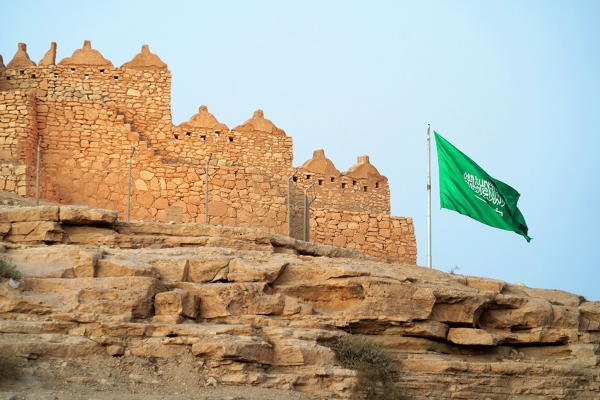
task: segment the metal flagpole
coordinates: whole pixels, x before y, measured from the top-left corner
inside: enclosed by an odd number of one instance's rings
[[[427,267],[432,268],[431,243],[431,173],[430,150],[430,142],[431,144],[430,135],[430,124],[428,124],[427,133],[427,161],[428,165],[427,186],[428,205],[427,224],[428,245],[427,256]]]

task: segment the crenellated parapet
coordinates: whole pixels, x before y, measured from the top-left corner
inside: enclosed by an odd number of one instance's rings
[[[91,43],[89,40],[85,40],[82,48],[75,50],[72,56],[63,59],[57,64],[63,66],[88,66],[107,67],[112,68],[113,66],[112,62],[103,57],[99,51],[91,48]]]
[[[285,132],[277,127],[269,120],[264,118],[264,114],[262,110],[256,110],[253,115],[253,117],[249,119],[242,124],[235,127],[233,131],[246,133],[261,132],[280,135],[285,135]]]
[[[32,61],[27,53],[26,48],[26,44],[22,43],[18,43],[18,49],[13,58],[7,65],[7,68],[22,68],[27,67],[36,66],[35,62]]]
[[[390,194],[387,178],[379,173],[377,169],[370,163],[368,156],[360,156],[357,163],[345,172],[340,173],[331,161],[325,155],[323,150],[316,150],[311,158],[300,167],[293,179],[300,189],[305,189],[312,183],[311,193],[316,197],[315,206],[324,208],[354,211],[365,211],[390,215]]]
[[[123,64],[120,68],[127,68],[141,70],[167,69],[167,64],[162,61],[159,56],[155,54],[150,52],[148,45],[144,44],[142,47],[141,52],[134,56],[132,60]]]
[[[43,57],[38,64],[40,65],[38,66],[52,66],[56,64],[56,54],[57,46],[56,42],[52,42],[50,48]]]
[[[206,105],[202,105],[199,109],[198,113],[192,116],[189,121],[181,123],[178,127],[185,129],[203,129],[207,131],[220,133],[229,131],[229,129],[226,125],[221,123],[216,119],[214,115],[209,112]]]

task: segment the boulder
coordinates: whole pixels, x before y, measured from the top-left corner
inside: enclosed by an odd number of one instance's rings
[[[118,215],[117,211],[113,211],[85,206],[69,205],[60,206],[59,216],[61,224],[70,225],[108,226],[113,225],[117,219]]]
[[[154,303],[155,315],[180,315],[189,318],[197,319],[200,302],[200,299],[195,295],[180,289],[174,289],[173,291],[163,292],[156,295]]]
[[[190,282],[201,283],[222,280],[226,279],[228,272],[228,266],[232,257],[220,256],[210,256],[194,259],[190,259],[188,265],[188,271],[187,280]]]
[[[258,337],[239,337],[227,335],[220,335],[212,340],[192,345],[192,354],[205,358],[209,358],[225,360],[233,360],[247,362],[256,362],[261,364],[272,365],[274,360],[274,351],[273,346],[264,340]]]
[[[495,346],[505,341],[503,337],[486,331],[481,329],[465,328],[450,328],[448,332],[447,340],[453,343],[461,345],[474,345]]]
[[[243,258],[236,258],[230,261],[226,279],[231,282],[262,282],[271,283],[278,277],[281,272],[289,263],[286,258],[274,256],[270,258],[257,260],[253,262]]]
[[[187,258],[159,258],[149,260],[148,263],[153,266],[158,272],[162,281],[169,284],[188,281],[189,261]]]
[[[139,276],[144,276],[149,277],[158,278],[161,276],[156,269],[151,265],[142,261],[139,261],[135,259],[123,258],[116,256],[109,256],[97,261],[95,276],[99,278],[112,277]]]
[[[245,315],[282,315],[284,307],[284,298],[279,294],[271,294],[270,289],[266,283],[215,283],[207,284],[185,283],[179,283],[172,286],[179,288],[196,295],[201,299],[200,308],[200,317],[209,319],[219,317]]]
[[[65,233],[60,224],[50,221],[34,221],[30,222],[15,222],[11,224],[11,229],[6,238],[7,242],[21,243],[32,242],[36,243],[47,242],[61,242]]]
[[[49,221],[58,222],[59,207],[55,206],[36,206],[34,207],[0,207],[0,222],[10,222],[8,223],[19,222],[44,221]]]

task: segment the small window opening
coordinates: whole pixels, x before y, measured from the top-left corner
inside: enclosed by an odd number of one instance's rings
[[[174,139],[177,140],[178,140],[179,136],[178,134],[174,134]]]
[[[293,182],[297,182],[297,178],[295,175],[293,178]]]
[[[89,79],[89,75],[87,74],[85,74],[84,77],[84,79],[87,79],[85,80]]]
[[[206,136],[205,135],[201,135],[200,138],[201,141],[205,141],[206,140]]]
[[[219,131],[215,131],[215,136],[218,137],[220,136],[220,132]]]
[[[185,136],[188,137],[192,136],[191,135],[191,132],[186,132]]]
[[[6,79],[9,80],[10,80],[10,76],[7,76]]]
[[[101,75],[103,75],[105,70],[103,69],[102,69],[99,71]]]
[[[118,81],[119,77],[118,79],[118,76],[114,76],[114,81]]]
[[[343,182],[341,185],[341,186],[344,190],[347,186],[347,183]]]
[[[353,186],[356,186],[356,182],[357,184],[356,180],[353,180],[352,183]]]
[[[59,76],[58,72],[57,74],[56,72],[54,75],[54,78],[58,78]]]
[[[22,70],[20,71],[21,75],[24,75],[26,73],[24,72],[26,71]]]
[[[318,181],[318,185],[321,186],[323,186],[324,181],[323,179],[319,179]]]
[[[75,72],[75,68],[71,68],[70,70],[72,74],[73,73]]]
[[[376,182],[375,184],[375,188],[379,188],[379,182]]]
[[[36,78],[36,75],[34,74],[32,74],[31,78]]]
[[[306,177],[307,180],[310,180],[311,176],[310,174],[307,174]]]
[[[331,182],[335,182],[335,178],[333,177],[331,177],[330,180]]]
[[[367,186],[363,186],[363,191],[366,192],[367,192]]]
[[[233,137],[229,137],[229,142],[233,142]]]

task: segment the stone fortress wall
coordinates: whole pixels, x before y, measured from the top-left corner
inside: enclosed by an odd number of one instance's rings
[[[172,124],[170,104],[171,74],[165,63],[146,46],[130,61],[117,69],[85,40],[83,48],[57,63],[55,42],[37,66],[28,56],[25,44],[20,44],[14,58],[5,67],[0,56],[0,188],[24,196],[36,196],[37,145],[41,147],[39,197],[65,204],[83,204],[117,210],[123,220],[127,213],[129,161],[131,156],[131,216],[133,220],[166,221],[165,210],[170,206],[180,206],[182,222],[205,222],[206,163],[209,159],[208,220],[210,224],[261,228],[276,233],[288,234],[288,178],[294,174],[292,139],[257,110],[249,120],[232,129],[221,123],[204,106],[188,121],[176,126]],[[360,250],[377,258],[416,263],[416,244],[411,218],[390,217],[390,193],[387,180],[370,164],[367,156],[359,157],[358,163],[346,172],[338,171],[322,150],[317,150],[313,157],[296,170],[291,186],[291,206],[294,210],[293,225],[301,223],[303,191],[314,182],[308,196],[317,198],[310,208],[311,240]]]

